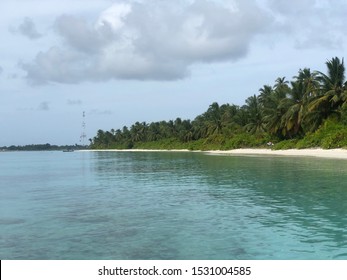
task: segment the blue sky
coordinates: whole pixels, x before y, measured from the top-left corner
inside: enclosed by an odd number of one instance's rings
[[[60,144],[74,144],[79,142],[81,132],[82,112],[86,112],[86,131],[88,139],[94,137],[98,129],[110,130],[129,126],[139,120],[148,122],[180,118],[191,119],[204,112],[212,102],[242,105],[247,97],[258,93],[259,88],[266,84],[272,85],[277,77],[285,77],[290,80],[300,68],[308,67],[314,70],[325,71],[325,61],[336,56],[344,58],[347,36],[346,1],[302,0],[287,1],[281,0],[180,0],[176,1],[156,0],[0,0],[0,33],[1,37],[0,68],[0,146],[43,143]]]

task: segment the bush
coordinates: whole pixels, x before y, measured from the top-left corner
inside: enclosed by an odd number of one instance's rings
[[[326,120],[323,124],[316,132],[307,134],[303,139],[299,140],[297,144],[297,148],[307,148],[320,147],[326,149],[347,147],[347,126],[342,122],[333,117]]]
[[[338,148],[346,147],[347,145],[347,130],[345,127],[345,129],[332,133],[331,134],[327,136],[322,140],[321,147],[325,149]]]
[[[318,136],[314,134],[316,133],[309,133],[302,139],[298,140],[297,145],[296,143],[296,148],[298,149],[311,148],[320,147],[321,139],[317,137]]]
[[[275,144],[273,147],[274,150],[278,150],[293,149],[297,148],[298,139],[291,139],[289,140],[284,140]]]
[[[233,136],[232,138],[228,139],[223,147],[224,150],[243,148],[262,147],[266,146],[266,143],[269,142],[267,135],[258,135],[246,133],[241,133],[243,134],[238,134]]]

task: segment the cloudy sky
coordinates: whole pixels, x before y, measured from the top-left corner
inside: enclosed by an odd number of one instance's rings
[[[277,77],[293,78],[300,68],[308,67],[314,70],[325,71],[325,61],[336,56],[344,58],[347,45],[347,0],[337,0],[153,0],[0,0],[0,33],[1,37],[0,56],[0,146],[34,144],[38,143],[67,144],[79,143],[82,127],[82,111],[86,113],[86,131],[88,139],[94,137],[98,129],[122,128],[138,121],[148,122],[180,118],[191,119],[205,111],[212,102],[242,105],[247,97],[258,93],[259,88],[266,84],[272,85]]]

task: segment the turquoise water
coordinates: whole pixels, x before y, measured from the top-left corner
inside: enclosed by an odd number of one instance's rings
[[[347,259],[347,161],[324,159],[285,157],[234,156],[213,156],[200,153],[148,152],[76,152],[72,153],[54,152],[9,152],[0,154],[0,259],[230,259]]]

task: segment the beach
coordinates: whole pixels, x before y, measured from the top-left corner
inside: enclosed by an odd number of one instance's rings
[[[297,157],[300,156],[309,157],[330,158],[343,159],[347,159],[347,150],[343,149],[325,149],[315,148],[313,149],[296,149],[282,150],[260,149],[239,149],[224,151],[208,151],[209,154],[223,155],[257,155],[278,156],[293,156]]]
[[[307,149],[296,149],[282,150],[260,149],[256,149],[244,148],[246,149],[222,150],[200,151],[191,151],[194,152],[201,152],[213,155],[254,155],[279,156],[312,157],[326,158],[347,159],[347,149],[323,149],[319,148]],[[83,150],[86,151],[101,151],[124,152],[184,152],[189,152],[189,150],[158,150],[136,149],[121,150],[111,149],[105,149],[101,150]]]

